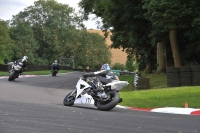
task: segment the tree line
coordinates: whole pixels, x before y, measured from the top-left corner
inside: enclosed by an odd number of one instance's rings
[[[130,61],[134,62],[138,65],[139,69],[147,69],[150,73],[153,68],[157,68],[157,72],[164,72],[167,66],[171,66],[180,67],[186,65],[192,65],[200,63],[200,46],[199,44],[200,40],[199,36],[200,30],[200,18],[199,14],[200,10],[200,0],[192,0],[190,1],[184,0],[124,0],[81,0],[79,6],[83,9],[84,19],[87,20],[90,13],[96,14],[96,16],[102,18],[102,27],[100,24],[101,29],[105,31],[105,36],[111,32],[112,32],[111,40],[114,43],[110,46],[113,48],[122,48],[129,55],[127,60],[130,65]]]
[[[8,62],[16,60],[21,58],[25,55],[29,57],[29,64],[38,65],[51,64],[55,59],[59,60],[59,58],[73,58],[75,67],[79,68],[97,68],[104,63],[111,63],[111,55],[110,50],[106,44],[105,38],[95,33],[88,33],[83,24],[83,20],[82,16],[77,14],[74,9],[65,4],[61,4],[54,0],[37,0],[33,5],[26,8],[22,11],[16,15],[10,20],[5,21],[0,19],[0,64],[5,64]]]

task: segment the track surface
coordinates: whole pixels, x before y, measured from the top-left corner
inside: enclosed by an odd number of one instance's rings
[[[95,107],[91,107],[77,106],[67,107],[62,104],[64,98],[75,86],[79,76],[81,76],[81,72],[73,72],[75,73],[61,74],[56,77],[48,76],[40,76],[24,78],[17,78],[15,82],[10,82],[6,79],[0,79],[0,133],[65,133],[102,133],[200,133],[200,117],[197,116],[174,114],[167,114],[151,112],[136,111],[118,108],[106,112],[97,110]]]

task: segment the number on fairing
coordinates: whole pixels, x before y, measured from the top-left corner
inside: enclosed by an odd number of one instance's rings
[[[92,98],[87,98],[85,104],[90,104],[92,100]]]

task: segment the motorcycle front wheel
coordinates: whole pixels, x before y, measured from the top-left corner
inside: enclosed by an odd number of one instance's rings
[[[70,106],[74,105],[75,97],[76,97],[76,93],[71,92],[64,98],[63,103],[65,106]],[[73,93],[73,94],[72,95],[72,93]]]
[[[100,110],[104,111],[108,111],[112,109],[118,104],[120,100],[120,97],[118,93],[119,92],[114,91],[106,93],[109,97],[110,98],[106,101],[97,101],[97,108]]]
[[[11,81],[15,79],[15,74],[17,73],[13,70],[10,74],[8,80],[9,81]]]

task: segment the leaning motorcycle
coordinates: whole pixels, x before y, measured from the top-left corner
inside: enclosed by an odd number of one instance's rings
[[[118,103],[122,102],[122,97],[121,99],[118,92],[123,88],[129,84],[127,81],[124,81],[114,80],[111,82],[104,85],[101,82],[98,78],[99,77],[80,77],[76,85],[76,89],[75,89],[71,92],[64,98],[63,103],[65,106],[69,106],[82,104],[87,105],[92,105],[96,106],[99,110],[106,111],[108,111],[114,108]]]
[[[22,69],[22,65],[24,64],[21,63],[17,64],[13,62],[11,62],[8,64],[13,66],[12,67],[10,71],[9,72],[9,76],[8,81],[13,81],[17,78],[19,77],[21,69]]]

